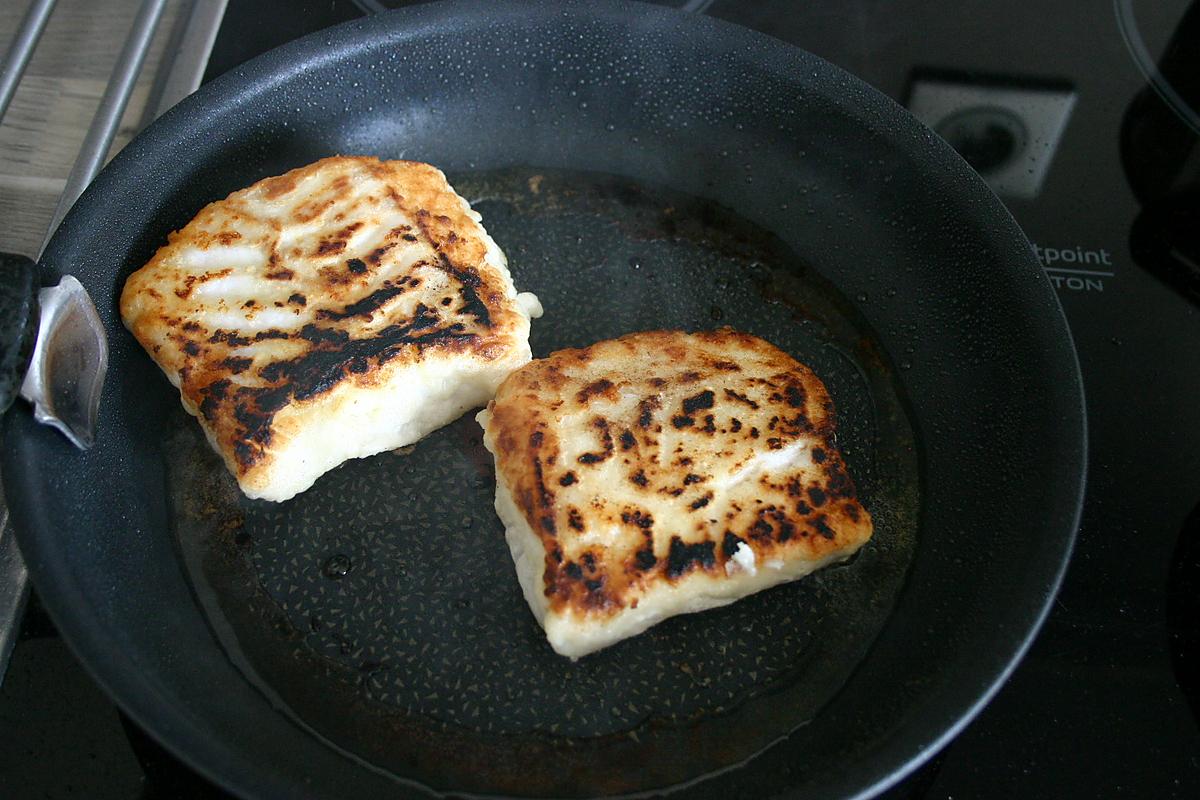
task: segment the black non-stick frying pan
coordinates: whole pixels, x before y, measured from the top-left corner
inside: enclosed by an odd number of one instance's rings
[[[141,726],[214,781],[249,797],[391,797],[429,791],[544,796],[642,792],[672,787],[693,796],[866,796],[899,779],[956,733],[997,689],[1033,637],[1062,576],[1080,511],[1085,447],[1081,381],[1063,316],[1026,240],[999,202],[949,148],[885,97],[816,57],[729,24],[633,3],[503,4],[447,2],[374,17],[291,43],[208,85],[130,143],[81,198],[45,252],[42,277],[74,273],[94,296],[111,344],[95,448],[81,453],[21,407],[6,417],[3,475],[22,549],[44,603],[87,668]],[[552,654],[524,605],[491,502],[493,475],[469,415],[407,451],[351,462],[282,506],[243,500],[162,376],[120,324],[115,303],[125,277],[204,204],[264,177],[336,152],[420,159],[444,168],[508,255],[517,286],[540,295],[547,315],[532,328],[534,356],[639,329],[732,326],[766,337],[815,368],[838,404],[839,442],[878,526],[872,543],[851,563],[712,612],[682,618],[574,664]]]

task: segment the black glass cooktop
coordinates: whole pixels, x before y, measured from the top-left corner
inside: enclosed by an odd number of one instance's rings
[[[1090,442],[1088,497],[1075,554],[1055,608],[1028,655],[993,702],[931,762],[887,794],[888,798],[1137,797],[1200,797],[1200,420],[1200,52],[1200,0],[1116,0],[1111,3],[836,0],[810,3],[679,0],[664,2],[761,30],[816,53],[866,80],[902,104],[946,138],[990,183],[1031,238],[1068,317],[1087,387]],[[33,598],[0,695],[0,797],[219,798],[222,794],[167,755],[123,717],[81,670]],[[308,2],[231,0],[211,57],[209,79],[271,47],[392,3],[343,0]]]

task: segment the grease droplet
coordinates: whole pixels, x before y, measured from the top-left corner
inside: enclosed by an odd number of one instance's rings
[[[348,574],[352,567],[352,563],[348,556],[341,554],[335,554],[326,560],[322,568],[322,573],[328,578],[336,580],[343,578]]]

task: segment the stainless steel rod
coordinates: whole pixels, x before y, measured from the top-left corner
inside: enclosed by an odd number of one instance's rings
[[[160,116],[199,87],[227,5],[227,0],[194,0],[190,9],[173,53],[167,53],[170,60],[169,68],[160,67],[160,82],[154,87],[153,100],[147,106],[147,113],[143,120],[146,125]]]
[[[43,248],[78,197],[91,182],[104,163],[131,95],[165,6],[165,0],[144,0],[120,54],[108,85],[82,145],[79,155],[67,179],[65,188],[54,211]]]
[[[6,54],[0,76],[0,118],[3,118],[33,52],[54,7],[56,0],[34,0],[28,8],[15,37]]]

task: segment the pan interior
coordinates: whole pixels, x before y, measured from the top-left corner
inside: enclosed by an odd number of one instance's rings
[[[849,303],[774,235],[710,201],[608,175],[525,168],[450,175],[505,252],[519,290],[536,292],[547,311],[530,334],[534,357],[639,330],[670,328],[697,330],[727,325],[761,336],[812,367],[829,388],[837,408],[840,446],[877,527],[873,540],[852,562],[709,612],[667,620],[647,633],[574,663],[553,654],[523,600],[494,508],[494,474],[471,413],[408,449],[346,463],[289,503],[246,501],[190,417],[177,408],[161,442],[168,473],[176,536],[196,594],[229,658],[283,711],[328,743],[383,771],[439,789],[533,795],[635,792],[683,783],[741,761],[788,734],[800,736],[861,660],[888,617],[914,552],[919,489],[914,437],[896,375],[866,324]]]

